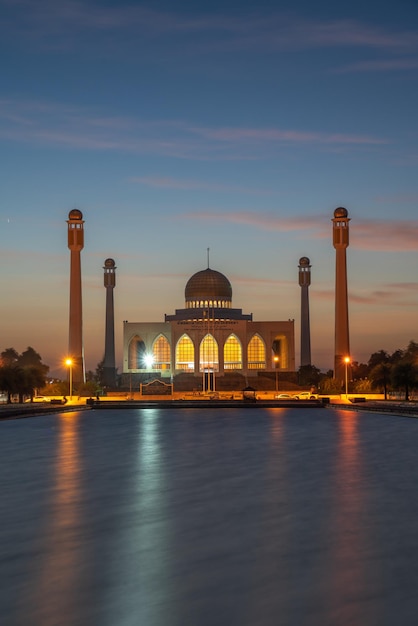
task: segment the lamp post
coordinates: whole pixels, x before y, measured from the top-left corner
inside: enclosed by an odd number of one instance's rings
[[[72,402],[73,384],[73,361],[71,358],[67,358],[65,362],[65,363],[69,368],[69,388],[70,398],[70,402]]]
[[[350,362],[350,357],[346,356],[345,358],[344,356],[345,370],[345,394],[347,397],[348,393],[348,365]]]
[[[276,356],[274,356],[275,368],[275,375],[276,389],[276,393],[278,390],[278,370],[279,362],[279,358],[276,354]]]

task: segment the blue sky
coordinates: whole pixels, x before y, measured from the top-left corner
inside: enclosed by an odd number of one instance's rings
[[[0,56],[2,63],[0,102],[0,290],[0,349],[12,346],[21,351],[31,344],[58,375],[67,350],[69,261],[65,221],[71,208],[81,208],[85,219],[85,248],[82,254],[85,351],[87,367],[93,370],[103,354],[105,297],[102,266],[108,256],[117,261],[116,314],[117,364],[121,364],[122,321],[158,321],[184,304],[184,287],[190,275],[206,266],[206,248],[210,247],[211,267],[225,273],[233,285],[233,305],[253,314],[255,320],[296,319],[296,348],[299,355],[300,290],[297,280],[298,258],[308,255],[313,266],[310,294],[313,363],[325,370],[333,366],[335,252],[331,240],[331,220],[334,208],[345,205],[351,218],[348,257],[352,359],[364,362],[374,350],[404,348],[410,339],[418,340],[417,326],[418,156],[418,7],[414,1],[377,3],[289,2],[213,2],[206,8],[198,2],[111,2],[0,0]]]

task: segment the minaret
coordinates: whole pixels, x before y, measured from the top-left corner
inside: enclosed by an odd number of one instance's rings
[[[115,272],[116,268],[114,259],[109,258],[104,261],[104,285],[106,289],[106,311],[105,334],[105,350],[103,368],[103,382],[106,387],[114,388],[116,384],[115,351],[114,324],[114,305],[113,290],[115,286],[115,281],[116,277]]]
[[[70,279],[70,300],[69,323],[69,351],[68,356],[73,360],[72,371],[72,379],[74,383],[85,383],[85,375],[82,323],[82,296],[81,273],[81,262],[80,253],[84,246],[84,224],[82,212],[74,208],[69,214],[68,225],[68,247],[71,252]]]
[[[311,271],[310,259],[307,257],[302,257],[299,261],[299,284],[301,288],[301,324],[300,365],[303,366],[311,365],[311,353],[310,330],[309,305],[309,295],[308,290],[311,283]]]
[[[333,244],[336,251],[335,301],[335,348],[334,371],[334,378],[343,385],[345,377],[345,370],[347,366],[344,359],[350,356],[349,337],[348,306],[346,249],[349,244],[349,223],[348,212],[343,206],[335,209],[334,213],[333,224]]]

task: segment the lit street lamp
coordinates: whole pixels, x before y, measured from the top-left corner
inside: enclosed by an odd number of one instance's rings
[[[276,387],[276,393],[278,390],[278,371],[279,361],[279,357],[276,355],[273,360],[274,360],[275,364],[275,369]]]
[[[70,401],[72,401],[73,385],[73,378],[72,374],[73,366],[73,361],[71,358],[67,358],[65,362],[65,363],[69,368],[69,385]]]
[[[350,357],[346,356],[345,358],[344,356],[345,370],[345,394],[347,397],[348,393],[348,365],[350,362]]]

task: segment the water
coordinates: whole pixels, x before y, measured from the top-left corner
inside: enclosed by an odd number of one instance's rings
[[[418,420],[329,409],[263,409],[255,408],[219,410],[163,410],[155,409],[66,413],[0,423],[1,524],[0,529],[0,623],[5,626],[250,626],[416,626],[418,610],[418,495]]]

